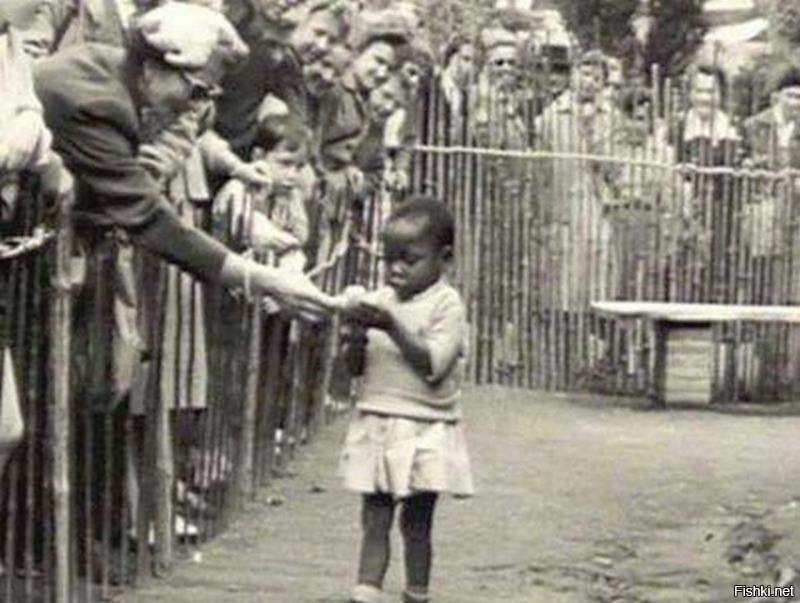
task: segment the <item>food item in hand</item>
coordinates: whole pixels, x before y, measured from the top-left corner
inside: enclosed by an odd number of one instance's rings
[[[367,291],[362,285],[353,285],[347,287],[339,296],[343,303],[344,309],[351,309],[357,306],[362,300]]]

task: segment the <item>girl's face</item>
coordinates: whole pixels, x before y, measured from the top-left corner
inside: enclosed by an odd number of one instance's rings
[[[7,21],[16,28],[21,29],[26,29],[31,23],[38,9],[43,0],[2,0],[0,3],[0,22]]]
[[[387,268],[387,284],[395,290],[401,299],[407,299],[426,290],[440,279],[445,269],[450,252],[450,248],[443,248],[428,234],[426,220],[400,219],[391,222],[384,233],[385,257]]]

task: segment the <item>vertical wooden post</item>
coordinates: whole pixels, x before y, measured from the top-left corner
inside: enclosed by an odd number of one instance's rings
[[[51,484],[53,495],[53,541],[55,549],[53,573],[53,603],[70,603],[70,543],[71,539],[70,502],[70,433],[71,429],[70,412],[70,356],[72,313],[71,300],[70,267],[73,237],[70,214],[73,198],[63,200],[58,216],[55,249],[53,293],[51,304],[50,357],[51,389],[49,399],[50,408],[48,425],[52,473]]]
[[[170,405],[160,393],[161,365],[161,341],[164,319],[164,304],[167,298],[168,277],[166,267],[162,265],[159,271],[159,284],[157,294],[158,303],[152,318],[152,342],[157,342],[159,350],[155,357],[153,369],[150,375],[151,381],[148,385],[149,396],[153,402],[154,414],[152,426],[155,446],[153,493],[155,536],[155,570],[157,575],[170,567],[173,556],[172,526],[173,515],[174,460],[172,447]]]
[[[246,365],[246,376],[245,393],[242,416],[242,428],[237,461],[238,469],[237,483],[239,507],[243,505],[243,501],[251,499],[254,492],[254,459],[256,420],[258,400],[259,372],[261,357],[262,317],[261,298],[257,297],[250,306],[248,354]]]

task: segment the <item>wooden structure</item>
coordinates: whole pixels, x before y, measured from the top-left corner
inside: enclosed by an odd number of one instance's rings
[[[489,118],[469,113],[477,103],[452,104],[444,92],[433,88],[426,100],[412,178],[414,190],[433,194],[451,205],[456,221],[454,281],[465,298],[471,326],[469,374],[474,383],[630,395],[646,395],[651,368],[646,364],[646,332],[637,321],[624,321],[592,312],[592,301],[629,301],[766,306],[800,304],[800,172],[792,169],[748,169],[742,165],[738,138],[714,139],[707,132],[686,130],[683,118],[686,90],[669,79],[652,91],[649,135],[636,137],[627,117],[614,109],[586,116],[568,91],[555,99],[534,85],[522,89],[508,112],[488,112]],[[714,347],[714,398],[736,400],[790,400],[800,395],[800,333],[785,323],[715,322],[707,346]]]
[[[646,320],[651,324],[654,337],[654,350],[650,394],[652,400],[658,404],[675,403],[710,403],[713,397],[715,348],[712,332],[712,324],[736,322],[800,324],[800,306],[757,306],[714,304],[693,304],[646,302],[595,302],[591,306],[598,315],[625,320]]]

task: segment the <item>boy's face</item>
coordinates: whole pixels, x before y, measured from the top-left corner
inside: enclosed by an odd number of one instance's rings
[[[426,219],[399,219],[391,222],[384,233],[385,259],[387,266],[387,284],[395,290],[401,299],[407,299],[425,290],[437,282],[441,278],[451,251],[448,247],[442,248],[427,232]]]
[[[273,193],[280,195],[285,195],[291,193],[300,186],[300,180],[302,171],[306,164],[306,156],[305,151],[301,149],[295,150],[286,148],[283,144],[279,144],[275,149],[266,155],[265,160],[270,166],[273,179]]]

